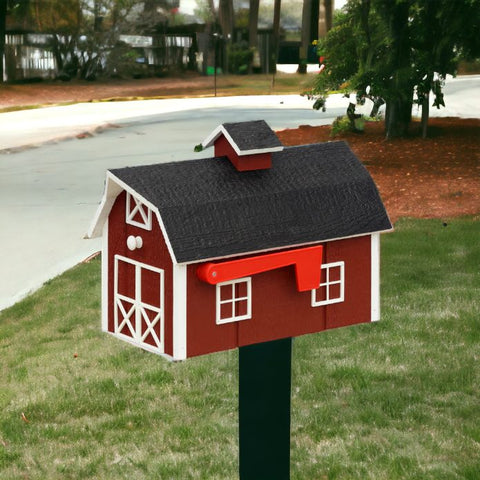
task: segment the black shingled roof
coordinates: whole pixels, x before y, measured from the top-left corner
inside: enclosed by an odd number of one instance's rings
[[[281,147],[282,144],[276,135],[267,123],[263,120],[254,121],[233,123],[225,123],[222,125],[228,133],[239,149],[241,151],[246,151],[258,149],[266,149],[270,148]]]
[[[285,148],[282,152],[272,153],[272,169],[238,172],[226,157],[193,160],[110,170],[113,174],[158,208],[177,261],[183,263],[296,245],[312,243],[391,229],[391,224],[372,178],[344,141]]]

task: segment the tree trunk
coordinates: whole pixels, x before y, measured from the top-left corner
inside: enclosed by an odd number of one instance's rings
[[[52,37],[52,49],[57,65],[58,73],[63,74],[64,67],[64,63],[62,53],[61,53],[59,37],[56,33]]]
[[[222,67],[226,72],[228,67],[227,54],[227,49],[232,40],[233,33],[234,27],[234,13],[233,0],[219,0],[218,14],[219,18],[219,22],[223,39],[221,43],[223,49],[223,53],[222,55],[223,63]]]
[[[225,40],[229,40],[233,34],[234,22],[234,13],[233,0],[219,0],[219,5],[218,9],[219,15],[219,23],[221,27],[222,33]]]
[[[311,31],[311,22],[312,0],[303,0],[302,21],[301,44],[299,55],[299,60],[298,73],[306,73],[307,69],[307,65],[308,47],[310,43]]]
[[[6,23],[6,11],[7,9],[6,0],[0,2],[0,83],[3,83],[4,79],[4,67],[5,45]]]
[[[249,48],[253,51],[254,55],[254,62],[255,60],[255,55],[258,55],[258,26],[259,4],[259,0],[250,0],[249,5]],[[252,73],[253,69],[253,64],[249,64],[249,73]]]
[[[319,39],[325,37],[329,30],[331,30],[333,21],[333,0],[320,0],[319,7],[318,35]]]
[[[34,0],[33,3],[34,8],[35,10],[35,14],[38,32],[42,32],[43,31],[43,27],[41,17],[39,2],[38,0]]]
[[[327,32],[330,31],[333,25],[333,21],[334,1],[332,0],[324,0],[325,8],[325,20]]]
[[[386,105],[385,126],[386,138],[389,139],[406,136],[411,120],[412,100],[408,101],[400,99],[396,99],[394,100],[388,100]]]
[[[389,14],[389,28],[392,40],[391,45],[391,66],[393,73],[389,88],[390,91],[386,100],[386,117],[385,126],[387,138],[403,137],[407,134],[409,125],[411,120],[411,113],[413,101],[413,85],[410,77],[411,63],[411,48],[409,30],[409,22],[410,2],[403,0],[399,0],[388,4]]]
[[[273,47],[272,45],[273,52],[272,56],[274,57],[272,62],[273,66],[273,72],[276,73],[276,65],[278,61],[279,46],[280,40],[280,22],[281,4],[281,0],[274,0],[273,28],[272,38],[273,40]]]
[[[429,107],[429,103],[430,99],[429,92],[426,92],[424,98],[423,97],[422,108],[421,124],[422,132],[422,138],[427,138],[428,132]]]
[[[208,37],[208,47],[204,50],[203,67],[203,74],[207,73],[208,66],[213,65],[215,70],[215,60],[216,60],[214,47],[216,42],[210,40],[213,38],[214,30],[214,25],[216,22],[217,15],[214,4],[213,0],[207,0],[208,6],[211,14],[210,19],[206,24],[205,32]],[[214,70],[214,74],[217,72]]]
[[[369,97],[373,102],[372,110],[371,111],[369,115],[371,117],[375,118],[378,114],[380,107],[385,104],[385,101],[380,97]]]

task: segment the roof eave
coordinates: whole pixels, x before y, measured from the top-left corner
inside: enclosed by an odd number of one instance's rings
[[[247,255],[256,255],[268,252],[272,252],[281,250],[298,248],[333,242],[338,241],[366,236],[370,236],[376,234],[388,233],[393,231],[395,227],[391,226],[389,229],[376,230],[369,232],[361,233],[343,236],[344,237],[336,237],[314,241],[304,242],[283,246],[274,247],[242,252],[234,253],[222,256],[210,256],[197,259],[187,260],[179,260],[179,265],[190,265],[202,263],[209,261],[215,261],[239,257]]]
[[[105,187],[103,195],[94,217],[84,238],[89,239],[100,237],[102,234],[103,226],[105,223],[116,199],[123,189],[115,179],[111,172],[107,171],[106,176]]]
[[[242,156],[259,154],[268,153],[279,152],[283,150],[285,146],[280,146],[263,148],[247,150],[241,150],[228,132],[223,125],[219,125],[202,143],[202,148],[204,149],[214,145],[214,143],[221,135],[225,136],[225,137],[234,150],[238,156]]]
[[[111,172],[107,170],[106,178],[106,182],[104,194],[101,201],[94,218],[87,233],[84,238],[89,239],[100,237],[103,232],[103,227],[107,220],[111,210],[118,196],[123,190],[135,196],[151,210],[154,212],[163,235],[171,258],[174,264],[178,263],[164,225],[163,220],[157,207],[141,195],[136,192],[128,185],[117,177]]]

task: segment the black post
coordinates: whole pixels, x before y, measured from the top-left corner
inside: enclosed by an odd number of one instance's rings
[[[239,422],[240,480],[290,480],[290,415],[292,338],[278,340],[239,348]]]

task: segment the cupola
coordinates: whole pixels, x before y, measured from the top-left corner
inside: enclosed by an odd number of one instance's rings
[[[281,151],[284,148],[277,136],[264,120],[254,121],[232,123],[225,123],[216,128],[202,144],[203,149],[214,145],[214,149],[215,157],[227,157],[238,171],[246,171],[268,169],[272,166],[272,153]]]

